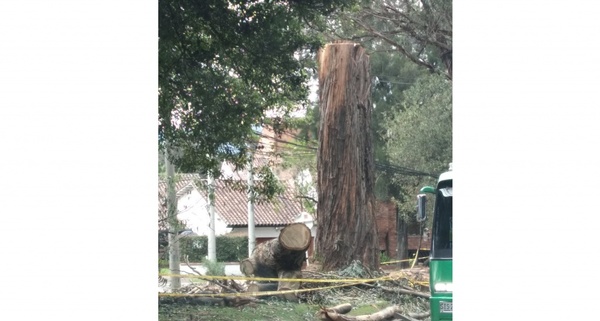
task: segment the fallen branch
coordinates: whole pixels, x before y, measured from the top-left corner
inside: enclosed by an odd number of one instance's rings
[[[229,280],[232,287],[236,292],[244,292],[244,289],[234,280]]]
[[[344,303],[346,304],[341,304],[333,307],[327,308],[326,309],[326,310],[334,312],[341,314],[345,314],[351,311],[352,307],[352,305],[348,303]]]
[[[212,279],[208,278],[199,278],[201,279],[217,285],[219,286],[224,290],[225,290],[230,293],[237,293],[241,292],[227,285],[223,284],[217,280]],[[195,273],[199,276],[205,276],[199,272],[193,267],[190,264],[186,256],[185,261],[186,265]],[[231,281],[234,282],[236,281]]]
[[[257,301],[257,299],[253,297],[236,297],[230,298],[226,297],[222,299],[224,300],[226,306],[236,307],[250,303],[258,302]]]
[[[400,320],[403,321],[417,321],[421,319],[424,319],[430,316],[430,313],[428,312],[424,313],[408,313],[408,316],[400,314],[396,314],[396,316],[399,318],[391,320],[392,321]]]
[[[430,312],[425,312],[423,313],[408,313],[410,317],[417,319],[424,319],[430,316]]]
[[[425,298],[429,299],[430,298],[430,294],[428,293],[416,291],[409,290],[401,288],[391,288],[383,286],[379,287],[385,291],[390,293],[394,293],[407,294]]]
[[[385,320],[391,318],[400,313],[401,309],[399,306],[395,305],[384,309],[380,311],[369,315],[353,316],[349,316],[341,314],[334,312],[325,311],[322,317],[322,320],[335,321],[376,321]]]
[[[352,305],[348,303],[344,303],[346,304],[342,304],[332,307],[322,307],[319,312],[319,318],[322,320],[330,320],[327,313],[345,314],[351,311],[352,307]]]
[[[390,321],[418,321],[415,319],[411,318],[411,317],[400,314],[396,314],[397,317],[399,317],[392,320]]]

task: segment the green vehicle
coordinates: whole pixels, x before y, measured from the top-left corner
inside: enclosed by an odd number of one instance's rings
[[[451,163],[450,170],[441,174],[435,189],[429,186],[423,187],[417,197],[417,220],[420,222],[425,221],[427,217],[426,211],[427,193],[435,195],[435,202],[433,216],[433,223],[431,233],[431,249],[429,261],[430,275],[430,290],[431,294],[430,303],[431,321],[446,320],[452,320],[452,293],[453,289],[452,280],[452,179]]]

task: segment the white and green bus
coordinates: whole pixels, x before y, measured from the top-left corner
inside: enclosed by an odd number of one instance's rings
[[[438,180],[436,188],[428,186],[422,188],[417,198],[417,220],[421,222],[426,220],[427,216],[426,211],[427,194],[431,194],[435,195],[435,201],[431,234],[431,249],[429,261],[430,275],[430,288],[431,296],[430,301],[431,321],[446,320],[452,320],[452,293],[453,289],[452,280],[452,199],[453,195],[452,186],[452,167],[450,163],[450,170],[441,174]]]

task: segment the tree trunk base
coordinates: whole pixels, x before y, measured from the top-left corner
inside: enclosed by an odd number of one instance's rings
[[[277,278],[282,279],[302,279],[301,267],[306,259],[306,251],[310,245],[312,239],[310,230],[304,223],[295,223],[287,226],[281,231],[279,237],[260,244],[255,249],[250,258],[240,261],[240,269],[243,274],[249,277]],[[295,282],[286,280],[282,280],[276,286],[276,290],[296,290],[300,288],[300,282]],[[251,290],[271,288],[271,285],[261,285],[258,283],[249,287],[249,292],[256,292]],[[280,296],[291,301],[296,301],[298,296],[294,293],[285,293]]]

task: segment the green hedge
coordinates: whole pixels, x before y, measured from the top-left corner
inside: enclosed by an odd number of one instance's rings
[[[217,262],[238,262],[248,257],[248,241],[247,237],[238,237],[216,236],[216,248]],[[183,258],[187,255],[189,262],[199,263],[208,255],[208,240],[207,236],[187,236],[180,239],[180,248],[182,260],[184,262]]]

